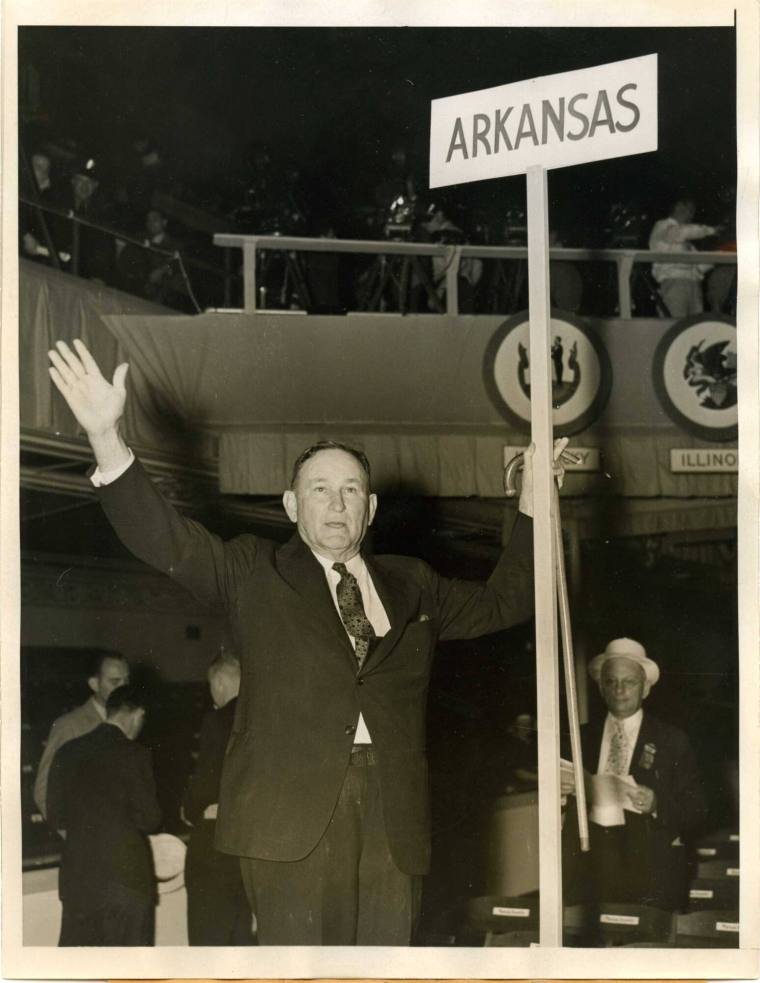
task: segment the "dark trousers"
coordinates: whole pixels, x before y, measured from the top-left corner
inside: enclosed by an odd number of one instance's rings
[[[255,944],[252,928],[252,915],[244,887],[238,858],[220,853],[214,849],[215,820],[202,820],[194,827],[187,851],[185,869],[185,880],[187,892],[187,914],[188,938],[190,946],[242,946]]]
[[[155,908],[153,900],[132,891],[121,884],[108,884],[101,897],[82,904],[69,900],[63,902],[62,923],[58,946],[153,946],[155,934]]]
[[[379,779],[371,750],[358,750],[353,753],[333,816],[321,840],[310,854],[301,861],[283,862],[241,858],[241,867],[246,888],[257,917],[259,945],[409,945],[420,908],[421,879],[399,871],[390,853],[384,826]]]
[[[675,910],[684,904],[687,896],[687,878],[685,847],[658,849],[650,832],[648,819],[631,814],[626,816],[626,826],[603,827],[591,822],[589,826],[590,838],[590,853],[585,855],[591,901],[642,904],[667,910]]]

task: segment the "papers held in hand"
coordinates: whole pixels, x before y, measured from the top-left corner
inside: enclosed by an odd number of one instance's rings
[[[640,812],[633,803],[630,793],[639,787],[631,775],[619,776],[612,774],[598,774],[590,775],[586,773],[587,792],[590,800],[590,808],[589,819],[598,825],[605,826],[625,825],[624,811]],[[572,762],[560,758],[560,774],[564,792],[568,783],[572,783],[573,769]]]

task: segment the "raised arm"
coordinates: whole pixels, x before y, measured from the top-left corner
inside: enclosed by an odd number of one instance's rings
[[[111,383],[102,375],[98,365],[81,340],[77,339],[73,342],[75,352],[63,341],[56,342],[56,348],[49,351],[51,364],[49,371],[52,380],[86,434],[91,445],[99,468],[103,472],[114,471],[126,465],[130,459],[129,449],[120,433],[119,424],[124,412],[126,397],[126,377],[129,363],[117,365]]]
[[[101,473],[99,495],[102,507],[120,539],[134,555],[172,577],[206,603],[229,603],[240,580],[250,572],[257,550],[257,538],[246,534],[226,543],[198,523],[180,514],[162,495],[133,456],[120,432],[126,397],[127,363],[119,364],[110,384],[83,343],[76,339],[73,351],[62,341],[49,353],[51,378],[87,435]]]

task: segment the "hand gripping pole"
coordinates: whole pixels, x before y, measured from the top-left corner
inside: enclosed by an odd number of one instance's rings
[[[562,470],[557,462],[555,466],[555,479],[552,514],[552,526],[555,549],[556,579],[562,643],[567,709],[575,783],[575,790],[580,846],[583,852],[589,852],[589,836],[585,786],[578,709],[572,633],[561,524],[559,485]],[[517,474],[523,467],[523,454],[518,454],[509,462],[504,473],[504,487],[507,497],[518,496]],[[564,450],[559,459],[577,463],[577,457]]]

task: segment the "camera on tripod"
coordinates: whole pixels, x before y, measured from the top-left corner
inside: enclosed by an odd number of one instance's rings
[[[606,244],[610,248],[638,248],[645,246],[652,224],[649,213],[634,203],[616,203],[611,206],[605,231]]]
[[[409,239],[415,223],[416,199],[400,194],[390,205],[387,219],[383,227],[384,237],[391,239]]]

